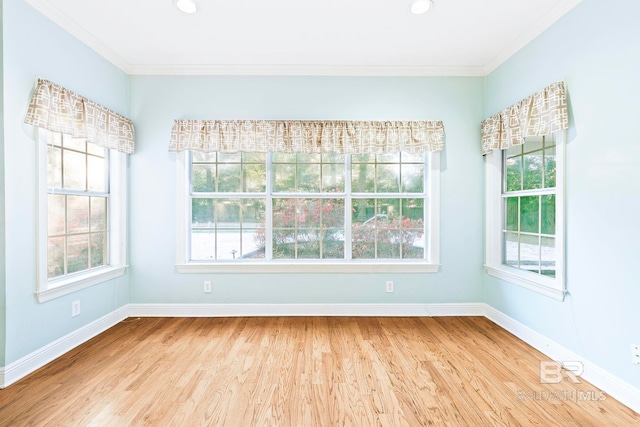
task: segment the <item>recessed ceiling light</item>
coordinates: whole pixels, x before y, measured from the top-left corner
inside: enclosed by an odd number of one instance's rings
[[[178,9],[183,12],[189,14],[193,14],[197,12],[198,10],[198,5],[195,1],[191,0],[175,0],[175,4]]]
[[[411,13],[416,14],[423,14],[429,11],[434,5],[432,0],[414,0],[410,5],[410,9]]]

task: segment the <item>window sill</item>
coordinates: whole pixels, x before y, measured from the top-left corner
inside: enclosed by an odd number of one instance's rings
[[[373,262],[315,263],[310,262],[300,263],[271,262],[260,263],[252,262],[210,263],[197,263],[179,264],[175,266],[177,273],[245,273],[249,274],[266,273],[383,273],[435,273],[439,271],[440,264],[414,263]]]
[[[125,273],[127,266],[121,267],[107,267],[92,271],[87,273],[52,281],[47,282],[48,289],[39,289],[36,293],[37,298],[40,303],[48,301],[77,291],[106,281],[114,279],[121,276]]]
[[[554,279],[508,267],[503,265],[497,267],[493,266],[485,265],[488,274],[499,279],[509,282],[546,296],[563,302],[566,292],[561,285],[560,287],[558,279]]]

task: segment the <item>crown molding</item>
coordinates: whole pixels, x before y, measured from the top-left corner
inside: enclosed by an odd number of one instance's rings
[[[484,67],[480,66],[408,66],[364,65],[360,66],[352,65],[270,65],[248,64],[244,65],[224,64],[144,65],[130,65],[129,73],[133,75],[253,75],[276,76],[414,76],[418,77],[427,76],[484,76]]]
[[[59,10],[50,0],[26,0],[24,1],[66,31],[100,55],[105,59],[126,73],[130,73],[130,64],[112,50],[105,44],[98,39],[85,29]]]
[[[534,24],[525,29],[519,36],[515,38],[490,61],[483,68],[482,76],[485,76],[489,74],[541,34],[569,11],[583,1],[581,0],[563,0],[557,3],[555,7]]]

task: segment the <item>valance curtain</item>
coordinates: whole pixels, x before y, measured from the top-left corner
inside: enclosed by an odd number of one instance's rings
[[[38,78],[36,87],[30,102],[25,120],[25,123],[52,131],[70,135],[75,138],[83,138],[95,144],[129,154],[134,153],[134,129],[132,121],[107,108],[85,98],[52,82]]]
[[[325,152],[334,152],[343,154],[405,152],[414,153],[443,150],[444,146],[444,127],[442,121],[290,121],[268,120],[175,120],[172,131],[169,151],[178,152],[186,150],[205,152],[233,153],[242,151],[251,152],[318,153]]]
[[[568,115],[565,88],[564,82],[557,82],[498,113],[484,120],[481,125],[482,133],[482,154],[485,155],[495,150],[501,150],[524,143],[524,138],[532,136],[540,136],[568,128]]]

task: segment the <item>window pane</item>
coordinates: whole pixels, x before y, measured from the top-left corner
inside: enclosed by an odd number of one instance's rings
[[[324,238],[322,241],[323,246],[322,249],[322,259],[344,259],[344,234],[342,234],[342,239],[332,238]]]
[[[266,160],[266,154],[264,153],[242,152],[242,161],[245,163],[260,163],[264,164]]]
[[[217,178],[218,182],[218,192],[241,192],[241,164],[218,164],[218,174]],[[219,157],[224,156],[219,153]]]
[[[399,163],[400,159],[400,153],[387,153],[383,154],[380,154],[376,155],[376,161],[379,163]]]
[[[402,208],[403,228],[423,228],[424,214],[424,199],[414,198],[416,199],[402,199]]]
[[[319,163],[321,160],[321,154],[317,153],[312,154],[302,153],[297,153],[296,158],[297,162],[300,163]]]
[[[294,164],[273,164],[274,184],[274,192],[295,192],[296,169]]]
[[[551,277],[556,277],[556,257],[555,242],[555,238],[541,237],[541,274]]]
[[[194,198],[192,201],[192,227],[199,228],[213,228],[215,224],[214,223],[214,199],[198,199]]]
[[[401,166],[402,178],[402,185],[401,192],[423,192],[424,185],[424,164],[404,164]]]
[[[242,241],[241,236],[241,231],[238,229],[221,229],[219,228],[216,233],[217,259],[222,260],[230,260],[242,257],[241,248]]]
[[[266,168],[264,163],[262,164],[243,164],[243,173],[244,191],[249,192],[264,192],[266,187]]]
[[[89,197],[83,196],[67,196],[67,234],[81,233],[85,233],[89,231]]]
[[[412,230],[410,229],[402,229],[402,259],[423,259],[424,257],[425,242],[424,229],[418,229]]]
[[[46,133],[47,139],[47,145],[53,145],[57,147],[62,147],[62,133],[54,132],[48,132]]]
[[[273,229],[273,240],[272,244],[273,248],[273,259],[295,259],[295,253],[296,255],[295,246],[296,237],[294,234],[292,239],[290,230]]]
[[[241,206],[239,200],[224,199],[222,200],[216,200],[215,203],[216,209],[215,209],[217,220],[217,228],[239,228],[241,221]]]
[[[48,238],[47,257],[47,277],[50,279],[64,275],[64,259],[65,237]]]
[[[322,162],[325,163],[336,163],[341,165],[344,166],[345,159],[345,155],[344,154],[332,153],[322,153]]]
[[[107,198],[103,197],[91,197],[90,204],[91,202],[91,232],[102,231],[107,231]]]
[[[192,167],[192,178],[193,192],[216,192],[216,172],[217,168],[215,164],[194,164]]]
[[[103,147],[96,144],[87,142],[87,153],[92,154],[99,157],[106,157],[106,148]]]
[[[542,211],[542,215],[541,234],[555,234],[555,195],[545,195],[541,197]]]
[[[218,155],[217,159],[218,163],[237,163],[241,162],[241,153],[218,153]]]
[[[65,233],[65,196],[57,194],[52,195],[48,194],[47,198],[48,208],[47,218],[48,236],[61,235]]]
[[[344,164],[332,164],[322,164],[322,192],[344,192],[344,170],[345,172]]]
[[[371,229],[363,227],[354,227],[352,230],[352,259],[375,259],[375,234]]]
[[[82,191],[86,190],[86,155],[67,150],[63,150],[63,168],[64,188],[69,189],[81,190]]]
[[[215,162],[217,157],[215,152],[210,153],[206,153],[194,151],[193,150],[192,155],[193,162]]]
[[[47,170],[47,186],[50,188],[62,188],[62,150],[59,148],[53,147],[48,147],[47,159],[48,163]]]
[[[511,231],[518,231],[518,218],[519,214],[518,201],[518,197],[510,197],[506,199],[506,211],[505,215],[506,223],[506,230]]]
[[[211,260],[215,259],[215,230],[192,230],[191,237],[191,260]]]
[[[288,153],[273,153],[272,158],[272,162],[275,163],[295,163],[296,161],[296,154]]]
[[[67,135],[63,135],[63,147],[83,152],[86,152],[86,140],[82,138],[73,138]]]
[[[375,192],[375,165],[371,164],[361,163],[352,165],[352,192],[358,193]]]
[[[547,147],[551,147],[556,146],[555,136],[556,135],[552,133],[544,136],[544,146]]]
[[[265,251],[264,228],[259,229],[247,229],[243,230],[242,241],[242,254],[241,258],[254,259],[260,259],[265,258]]]
[[[514,233],[505,233],[505,264],[517,268],[519,263],[519,249],[518,234]]]
[[[396,259],[400,259],[400,253],[401,231],[390,227],[394,225],[393,223],[386,223],[378,222],[378,226],[382,226],[381,229],[377,230],[377,258]]]
[[[526,138],[523,147],[523,153],[525,154],[537,151],[540,151],[543,147],[543,142],[544,136],[532,136]]]
[[[375,155],[373,154],[355,154],[353,155],[352,156],[352,163],[371,163],[375,162]]]
[[[106,160],[102,158],[90,155],[91,156],[87,156],[88,168],[88,191],[101,192],[106,192],[106,176],[105,172]]]
[[[401,155],[401,162],[404,163],[424,163],[424,154],[422,153],[410,153],[402,152]]]
[[[544,152],[545,168],[545,188],[554,188],[556,185],[556,150],[554,146],[550,148],[546,148]]]
[[[320,192],[320,164],[309,164],[303,163],[297,165],[297,178],[298,186],[297,190],[300,192]]]
[[[515,157],[513,158],[507,158],[505,162],[506,170],[506,191],[520,191],[522,188],[522,157]]]
[[[540,196],[527,196],[520,198],[520,231],[524,232],[539,233],[539,204]]]
[[[542,173],[543,169],[542,160],[542,151],[538,151],[534,153],[524,155],[524,179],[523,184],[525,190],[542,188]]]
[[[520,235],[520,268],[536,273],[539,273],[540,245],[538,236]]]
[[[517,145],[515,146],[510,147],[506,150],[506,154],[507,158],[522,156],[522,145]]]
[[[107,237],[106,233],[91,233],[91,267],[103,266],[107,264],[107,256],[108,252],[107,247]]]
[[[89,234],[79,234],[81,235],[67,236],[67,271],[69,274],[88,269],[89,239]]]
[[[400,165],[396,164],[377,164],[377,191],[379,192],[398,193],[400,188],[399,182],[400,174]]]

